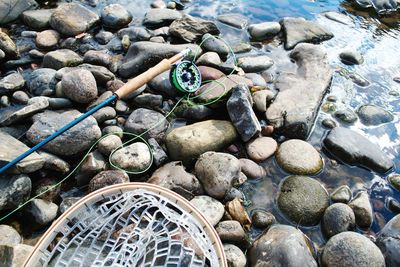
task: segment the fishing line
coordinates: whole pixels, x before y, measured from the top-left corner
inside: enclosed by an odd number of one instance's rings
[[[180,98],[178,100],[170,111],[165,115],[163,119],[159,121],[144,132],[137,134],[126,132],[122,132],[123,136],[131,136],[132,138],[113,150],[109,156],[108,160],[111,167],[126,172],[126,173],[136,175],[144,173],[150,169],[153,163],[154,159],[153,151],[147,141],[142,137],[147,133],[158,126],[172,115],[180,103],[184,100],[188,101],[196,106],[205,106],[214,104],[220,101],[224,97],[227,92],[226,86],[224,83],[225,79],[228,79],[228,76],[233,74],[237,66],[236,56],[231,46],[221,37],[210,35],[201,42],[191,62],[194,64],[197,57],[201,51],[201,47],[209,38],[216,38],[224,42],[229,49],[234,61],[234,69],[226,76],[224,76],[222,81],[214,80],[207,80],[202,82],[202,84],[214,83],[218,86],[223,86],[223,92],[213,99],[205,103],[197,104],[192,100],[194,100],[215,89],[216,87],[209,86],[211,87],[196,95],[195,92],[193,92],[186,94]],[[149,149],[151,161],[147,167],[140,171],[134,171],[126,170],[117,165],[111,160],[114,153],[128,144],[138,139],[143,141]],[[30,198],[0,218],[0,222],[5,220],[15,213],[20,210],[34,200],[58,187],[74,174],[79,168],[99,142],[108,136],[121,134],[121,132],[113,132],[105,135],[96,140],[76,166],[70,173],[58,182],[40,193]],[[232,80],[231,81],[237,84],[239,84]],[[177,89],[181,92],[183,91]]]

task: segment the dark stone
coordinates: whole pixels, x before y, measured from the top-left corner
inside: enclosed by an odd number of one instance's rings
[[[50,18],[54,10],[52,9],[40,9],[38,10],[32,10],[24,11],[22,14],[22,18],[26,25],[36,30],[43,30],[48,28],[49,24]]]
[[[353,211],[348,205],[341,203],[335,203],[328,207],[325,211],[324,215],[322,219],[322,227],[325,235],[329,238],[339,233],[347,231],[351,231],[355,229],[355,216]]]
[[[168,126],[168,123],[164,116],[160,113],[155,111],[143,108],[139,108],[132,112],[125,123],[124,130],[136,134],[141,134],[146,131],[148,132],[143,136],[146,138],[154,138],[157,140],[161,140],[164,138],[165,132]]]
[[[129,24],[132,20],[132,16],[130,12],[125,9],[122,5],[116,4],[112,4],[103,8],[101,12],[101,19],[104,26],[112,28],[117,29],[124,27],[124,26]]]
[[[275,217],[272,213],[264,211],[255,211],[252,216],[252,225],[256,227],[261,229],[265,229],[276,223],[276,221]]]
[[[57,81],[55,77],[56,71],[52,69],[48,68],[39,68],[41,69],[34,70],[29,76],[27,80],[27,83],[31,93],[35,95],[44,96],[49,96],[54,94]]]
[[[400,266],[400,256],[399,252],[400,248],[400,238],[399,240],[400,232],[400,215],[397,215],[390,220],[383,228],[379,233],[377,238],[376,243],[382,252],[385,258],[386,264],[387,267],[391,267]]]
[[[107,186],[123,183],[128,183],[129,181],[129,177],[124,171],[118,170],[109,170],[105,171],[102,171],[92,178],[89,184],[88,190],[89,192],[93,192],[99,189],[103,188]]]
[[[143,25],[147,27],[152,29],[157,28],[164,26],[169,26],[173,21],[182,17],[181,13],[177,11],[168,9],[150,9],[145,15],[143,21]]]
[[[393,114],[392,114],[381,107],[380,107],[373,105],[363,105],[358,109],[357,113],[359,117],[363,124],[368,125],[377,125],[389,122],[393,120],[394,118]]]
[[[228,46],[221,40],[208,33],[207,33],[203,35],[202,40],[202,46],[206,51],[215,52],[222,58],[226,58],[230,51]]]
[[[127,35],[128,36],[130,41],[134,42],[139,41],[148,41],[153,36],[151,32],[145,28],[141,27],[131,26],[132,27],[124,28],[118,31],[118,35],[121,39],[124,35]]]
[[[174,20],[170,26],[169,32],[171,36],[175,37],[185,42],[192,43],[198,41],[203,35],[207,33],[215,35],[218,35],[220,32],[218,28],[214,22],[205,20],[200,18],[194,17],[186,15],[181,18]]]
[[[2,110],[0,114],[2,115],[0,118],[0,125],[3,126],[7,126],[15,123],[42,111],[46,109],[49,105],[49,101],[45,98],[41,99],[36,101],[35,102],[28,105],[18,107],[14,106],[12,106]]]
[[[6,25],[6,24],[15,20],[25,11],[31,9],[35,9],[38,5],[36,1],[32,0],[1,0],[0,3],[0,25]]]
[[[246,27],[248,23],[248,18],[240,14],[234,13],[230,14],[224,14],[220,15],[217,17],[218,21],[222,22],[222,23],[226,24],[235,28],[242,29],[246,28]]]
[[[352,110],[348,108],[341,110],[335,112],[334,115],[343,122],[348,123],[353,123],[358,119],[356,113]]]
[[[31,191],[32,186],[30,178],[27,175],[22,174],[18,175],[4,175],[0,176],[0,211],[8,209],[13,209],[17,207],[29,198]]]

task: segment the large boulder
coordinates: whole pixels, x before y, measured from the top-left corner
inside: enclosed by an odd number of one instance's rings
[[[277,224],[279,225],[273,225],[256,240],[254,242],[248,252],[249,266],[252,267],[266,266],[283,267],[295,267],[299,266],[306,267],[318,267],[317,263],[314,257],[314,248],[312,242],[299,230],[291,226]]]
[[[151,42],[143,41],[141,42],[136,42],[131,45],[124,59],[122,64],[119,68],[119,73],[123,78],[127,78],[138,75],[143,72],[157,64],[164,59],[171,57],[185,49],[189,48],[196,53],[197,51],[200,55],[202,51],[199,46],[193,44],[177,45],[166,44]]]
[[[0,25],[5,25],[10,22],[17,19],[24,11],[36,8],[38,5],[36,1],[34,0],[0,0]]]
[[[205,152],[210,151],[219,151],[233,142],[237,137],[236,131],[233,125],[228,121],[214,120],[205,121],[182,127],[172,130],[166,137],[166,144],[170,157],[174,160],[180,160],[186,163],[193,162],[199,156]]]
[[[206,33],[218,35],[220,32],[218,28],[214,22],[205,20],[200,18],[189,16],[191,15],[186,15],[181,18],[175,20],[171,23],[169,31],[170,35],[175,37],[186,42],[190,43],[198,41]]]
[[[27,175],[21,174],[19,175],[14,175],[12,176],[8,175],[4,175],[0,176],[0,211],[8,209],[13,209],[17,207],[29,198],[31,192],[32,186],[31,179]]]
[[[75,126],[44,146],[43,149],[57,155],[66,156],[74,155],[82,152],[88,149],[101,135],[101,131],[97,124],[96,120],[90,116]],[[37,144],[49,136],[68,123],[72,121],[82,114],[78,110],[73,110],[56,112],[48,110],[34,116],[34,122],[26,134],[28,140],[34,144]]]
[[[400,253],[399,255],[400,247],[400,215],[397,215],[391,219],[382,229],[379,233],[376,242],[378,246],[381,250],[385,258],[386,264],[387,267],[391,267],[400,266]]]
[[[393,167],[393,162],[388,156],[383,153],[379,146],[370,141],[362,135],[349,129],[340,127],[332,129],[324,140],[324,144],[328,151],[341,160],[351,165],[360,165],[374,171],[381,173],[385,173]]]
[[[279,76],[275,84],[277,90],[279,91],[274,101],[267,110],[266,115],[269,122],[273,125],[277,132],[280,132],[287,137],[292,138],[306,139],[312,128],[318,112],[322,99],[329,87],[332,76],[332,72],[328,63],[326,51],[321,46],[309,44],[300,44],[291,52],[290,57],[296,61],[298,67],[296,73],[284,73]]]

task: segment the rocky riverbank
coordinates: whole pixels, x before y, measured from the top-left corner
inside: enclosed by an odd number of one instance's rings
[[[194,52],[189,56],[199,67],[204,81],[217,81],[203,84],[193,97],[182,100],[182,95],[170,84],[168,72],[161,74],[135,92],[104,108],[17,164],[9,173],[0,175],[0,215],[5,215],[31,197],[52,188],[0,224],[0,254],[5,256],[0,265],[18,266],[47,227],[83,195],[110,185],[132,181],[144,181],[162,186],[181,194],[200,210],[215,228],[223,243],[229,266],[396,266],[400,265],[398,237],[400,204],[395,197],[387,199],[387,208],[373,198],[367,180],[371,176],[389,183],[394,192],[400,191],[400,179],[393,159],[399,155],[385,152],[376,140],[351,128],[355,123],[368,127],[393,124],[398,120],[397,115],[383,107],[367,102],[354,109],[331,94],[333,81],[338,69],[332,66],[331,57],[324,43],[337,38],[329,28],[317,22],[298,17],[286,17],[277,22],[268,21],[254,23],[241,14],[224,14],[213,20],[190,15],[184,7],[190,3],[156,1],[150,4],[143,18],[136,18],[124,6],[117,3],[103,6],[95,1],[75,1],[44,8],[34,1],[0,0],[0,7],[9,5],[13,8],[6,14],[0,13],[0,164],[4,165],[92,107],[108,98],[129,79],[188,47]],[[366,63],[362,54],[354,49],[338,49],[334,56],[341,63],[339,71]],[[350,25],[352,18],[340,13],[328,12],[319,15],[333,24]],[[71,171],[94,143],[102,137],[73,175],[62,185],[51,188]],[[212,36],[226,37],[224,29],[245,35],[239,42],[226,43]],[[361,87],[368,87],[371,82],[356,73],[346,73],[349,82]],[[343,168],[361,169],[367,178],[340,173]],[[120,147],[131,138],[123,133],[143,134],[143,140]],[[317,145],[309,140],[313,132],[323,133]],[[252,200],[254,195],[262,195],[260,204]],[[390,212],[389,223],[382,216],[383,211]],[[112,164],[124,170],[116,170]],[[231,50],[237,59],[235,63]]]

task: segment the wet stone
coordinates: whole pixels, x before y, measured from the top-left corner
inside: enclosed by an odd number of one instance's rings
[[[357,113],[362,123],[366,125],[378,125],[392,121],[394,118],[393,114],[392,114],[381,107],[380,107],[373,105],[362,105],[357,111]]]
[[[246,150],[249,157],[253,160],[258,162],[263,161],[267,159],[273,155],[277,149],[277,143],[273,138],[269,137],[260,137],[253,140],[252,140],[246,144]]]
[[[235,28],[242,29],[246,28],[246,27],[248,23],[248,18],[240,14],[234,13],[230,13],[232,14],[223,14],[218,16],[217,19],[219,21]]]
[[[355,216],[353,211],[348,205],[341,203],[335,203],[327,208],[322,219],[322,227],[325,235],[329,238],[339,233],[347,231],[351,231],[355,229]]]
[[[26,92],[22,91],[15,91],[12,95],[12,102],[19,104],[25,105],[27,104],[29,100],[29,96]],[[3,121],[6,121],[8,118],[7,119],[3,118]],[[9,122],[10,124],[13,122]],[[24,111],[23,113],[25,113]]]
[[[30,27],[36,30],[43,30],[47,28],[49,28],[49,24],[50,18],[54,10],[52,9],[41,9],[37,10],[29,10],[22,13],[22,18],[25,24]]]
[[[350,201],[348,205],[352,208],[354,212],[357,225],[362,228],[368,228],[371,226],[373,219],[373,212],[371,204],[369,200],[369,197],[367,192],[363,191],[361,192],[360,192]]]
[[[389,175],[388,180],[390,183],[396,190],[400,191],[400,176],[399,174],[395,174],[390,176]]]
[[[248,178],[252,179],[256,179],[264,177],[266,174],[266,172],[264,168],[253,161],[248,159],[242,158],[243,159],[239,159],[241,168],[241,170]]]
[[[352,197],[352,192],[350,188],[346,185],[342,185],[333,191],[330,196],[332,201],[332,202],[339,203],[348,203]]]
[[[211,197],[207,196],[203,195],[205,196],[197,196],[190,201],[191,204],[194,205],[213,226],[217,225],[218,223],[222,218],[224,214],[224,207],[220,202],[215,199]]]
[[[342,122],[349,123],[354,123],[358,118],[355,112],[352,110],[348,108],[345,109],[337,111],[334,113],[335,117],[342,121]]]
[[[361,54],[358,52],[354,50],[343,50],[339,55],[340,58],[343,63],[349,65],[358,65],[363,63],[364,61],[364,60]]]
[[[132,16],[129,11],[126,10],[122,5],[118,4],[112,4],[103,8],[101,12],[101,20],[104,26],[116,29],[124,27],[132,21]]]
[[[336,127],[337,125],[335,121],[331,119],[325,119],[321,122],[323,126],[329,129],[332,129]]]
[[[264,23],[255,24],[251,24],[248,28],[249,33],[252,39],[257,40],[264,40],[272,37],[276,35],[281,31],[281,27],[280,23],[276,22],[262,22]]]
[[[152,37],[154,33],[143,27],[132,26],[130,27],[124,28],[118,31],[118,35],[121,39],[124,35],[126,35],[130,38],[128,39],[133,42],[138,41],[148,41]]]
[[[254,212],[252,216],[252,224],[253,226],[261,229],[265,229],[276,223],[276,221],[275,217],[272,213],[258,210]]]
[[[113,33],[106,31],[101,31],[95,35],[96,40],[101,44],[104,45],[108,44],[114,36]]]
[[[177,19],[172,22],[170,26],[169,33],[174,37],[186,42],[191,43],[199,40],[203,35],[207,33],[215,35],[219,34],[220,32],[218,28],[214,22],[205,20],[200,18],[189,16],[191,15],[186,15],[181,18]]]
[[[400,242],[399,238],[400,230],[400,215],[397,215],[390,220],[383,228],[379,233],[376,243],[381,250],[385,258],[386,264],[387,267],[394,267],[400,265],[400,254],[399,256]]]

